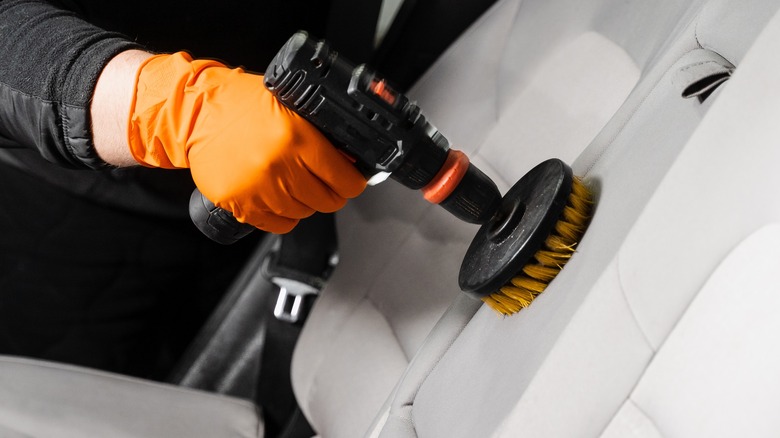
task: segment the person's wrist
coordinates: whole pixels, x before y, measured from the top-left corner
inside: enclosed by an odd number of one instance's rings
[[[129,166],[138,164],[130,152],[127,138],[128,126],[131,104],[135,94],[135,88],[136,78],[141,65],[153,54],[140,50],[129,50],[120,53],[110,60],[103,70],[96,85],[90,109],[92,124],[93,142],[98,155],[109,164],[117,166]]]

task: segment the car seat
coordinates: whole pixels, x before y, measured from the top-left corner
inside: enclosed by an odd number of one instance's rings
[[[706,414],[694,405],[699,393],[685,394],[693,420],[658,403],[651,383],[640,384],[650,396],[642,401],[656,409],[648,414],[643,405],[625,401],[646,372],[658,367],[655,353],[665,351],[667,337],[723,252],[717,251],[701,259],[687,256],[689,235],[704,227],[702,239],[727,240],[691,207],[673,220],[637,231],[636,220],[646,214],[657,187],[676,161],[712,105],[717,105],[721,90],[733,86],[724,81],[713,91],[714,77],[726,78],[740,66],[748,47],[778,7],[774,2],[739,3],[715,1],[693,6],[667,39],[620,110],[574,163],[574,168],[596,192],[597,204],[592,223],[575,256],[542,296],[518,315],[499,319],[488,308],[465,305],[449,309],[417,354],[373,431],[381,437],[564,436],[599,436],[609,423],[612,436],[627,436],[638,420],[650,437],[667,435],[667,429],[650,429],[656,414],[669,420],[668,431],[687,430],[689,437]],[[686,198],[671,194],[672,203],[702,206],[691,191]],[[705,427],[708,432],[726,436],[745,421],[731,421],[732,428]],[[696,366],[683,366],[672,357],[672,372],[694,374]],[[725,368],[735,372],[734,360],[723,362],[725,367],[711,366],[712,375],[722,375]],[[660,385],[668,401],[674,400],[675,385]],[[772,416],[755,421],[757,431],[772,424]],[[728,404],[727,390],[711,406]],[[752,173],[750,167],[736,167],[735,174]],[[658,215],[666,218],[675,207],[670,206]],[[693,338],[685,346],[696,351]],[[772,395],[763,395],[757,399],[774,400]],[[709,158],[705,152],[698,159],[705,162]]]
[[[424,343],[403,385],[427,375],[425,387],[409,386],[410,393],[396,396],[396,409],[407,410],[424,406],[422,399],[435,380],[449,391],[432,396],[429,416],[442,418],[441,429],[417,430],[419,436],[487,436],[486,430],[507,414],[514,398],[522,394],[568,322],[568,316],[581,305],[588,286],[601,274],[624,235],[713,99],[684,99],[677,83],[710,77],[705,70],[683,80],[675,72],[700,62],[696,38],[684,38],[702,13],[703,2],[525,2],[501,1],[467,32],[421,80],[410,93],[455,146],[462,149],[505,190],[533,166],[552,156],[573,163],[575,173],[583,175],[598,197],[596,217],[579,250],[587,260],[573,260],[531,310],[503,320],[485,307],[472,316],[481,303],[460,297],[455,281],[460,261],[477,228],[460,223],[401,188],[388,184],[371,189],[341,215],[342,263],[309,320],[314,330],[304,330],[293,365],[293,381],[298,401],[315,428],[325,436],[360,436],[365,420],[396,383],[397,376]],[[744,49],[762,23],[735,24],[732,44]],[[455,304],[425,341],[442,312],[455,299]],[[397,412],[399,422],[411,425],[412,414]],[[492,368],[510,366],[515,369],[511,378]],[[463,385],[457,385],[466,370],[474,370]],[[730,64],[712,56],[723,71]],[[765,20],[766,11],[747,8]],[[340,418],[339,412],[350,412],[351,421]],[[583,284],[580,295],[567,290]],[[595,250],[587,251],[589,242],[598,242]]]

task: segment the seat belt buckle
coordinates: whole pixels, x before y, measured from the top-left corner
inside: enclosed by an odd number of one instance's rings
[[[310,245],[305,247],[289,235],[268,237],[275,239],[261,267],[262,276],[279,290],[273,313],[278,320],[294,324],[304,322],[315,298],[324,287],[327,280],[338,262],[338,254],[332,246],[306,240]],[[316,259],[316,263],[311,262],[311,251],[319,250],[319,255]]]
[[[287,278],[275,277],[270,280],[279,290],[277,300],[273,312],[274,315],[278,320],[294,324],[302,320],[306,313],[304,303],[307,296],[319,294],[320,289],[306,283]]]

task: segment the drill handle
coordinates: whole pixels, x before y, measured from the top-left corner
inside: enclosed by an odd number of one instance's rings
[[[252,232],[255,228],[248,224],[241,223],[228,211],[218,207],[214,203],[209,200],[196,188],[191,195],[189,205],[189,213],[192,220],[195,225],[201,232],[212,240],[221,244],[226,245],[234,243]]]

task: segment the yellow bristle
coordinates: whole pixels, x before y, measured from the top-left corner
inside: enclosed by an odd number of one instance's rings
[[[580,226],[587,222],[588,217],[581,212],[572,207],[567,205],[564,209],[563,214],[563,220],[569,223]]]
[[[496,294],[490,294],[492,295],[485,296],[481,298],[482,301],[497,312],[504,314],[503,310],[502,312],[503,307],[492,296]]]
[[[561,269],[557,267],[552,267],[546,266],[539,264],[528,264],[523,267],[522,272],[528,276],[535,279],[548,282],[552,280],[556,276]]]
[[[571,252],[559,252],[547,250],[539,250],[533,257],[540,263],[545,266],[556,267],[562,267],[562,265],[566,263],[571,256]]]
[[[561,236],[567,239],[576,240],[583,234],[584,230],[583,226],[561,220],[559,220],[555,225],[555,231]]]
[[[519,302],[500,293],[495,293],[487,297],[483,298],[483,301],[496,311],[504,315],[510,315],[518,312],[522,308]]]
[[[591,202],[586,199],[580,197],[574,196],[570,196],[569,202],[574,209],[578,211],[586,211],[590,210],[592,206],[592,202]]]
[[[540,294],[557,275],[575,251],[575,247],[585,231],[591,212],[593,202],[589,191],[579,178],[575,177],[569,197],[560,218],[554,227],[554,231],[545,241],[544,246],[537,251],[534,256],[535,261],[525,265],[517,276],[511,279],[510,283],[501,287],[499,291],[481,299],[499,314],[509,316],[530,305],[534,298]]]
[[[542,282],[521,274],[511,279],[510,282],[513,285],[519,288],[525,289],[532,292],[540,293],[546,288],[547,284],[546,282]]]
[[[530,291],[520,288],[512,286],[505,286],[500,289],[501,294],[517,302],[520,307],[527,307],[535,297],[536,295]]]
[[[585,185],[579,177],[573,177],[572,191],[570,197],[573,196],[578,197],[590,204],[592,204],[592,198],[591,194],[589,190]]]
[[[545,241],[545,246],[550,249],[557,252],[574,252],[574,249],[577,243],[575,240],[563,238],[563,237],[555,234],[551,234]]]

